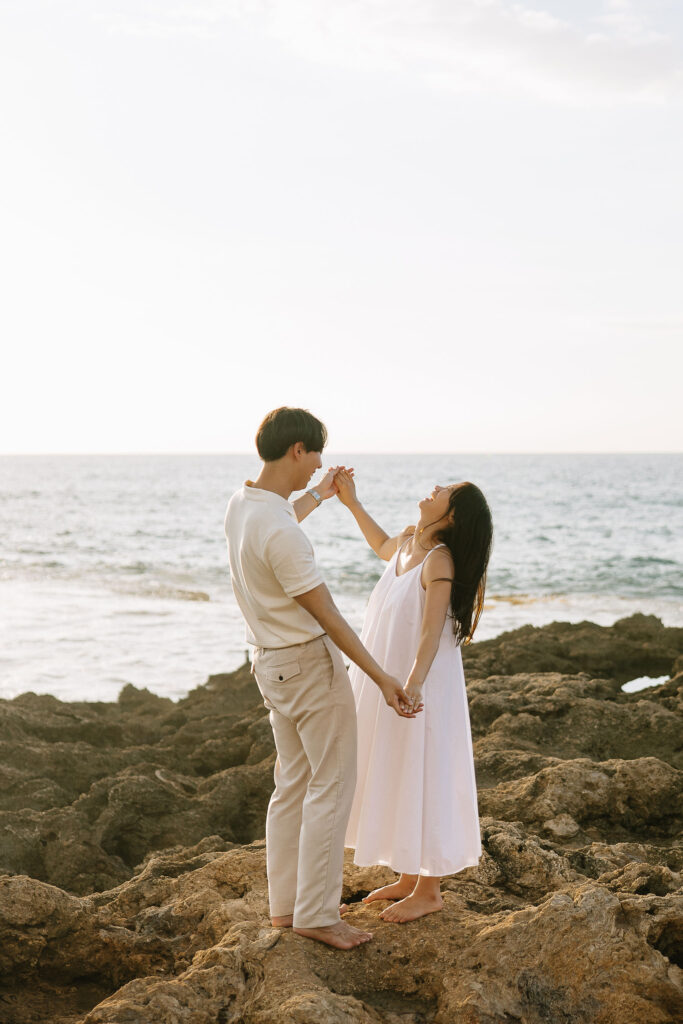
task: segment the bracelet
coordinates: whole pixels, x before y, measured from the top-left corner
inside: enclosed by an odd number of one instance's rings
[[[313,489],[309,489],[306,493],[312,496],[316,502],[316,507],[318,507],[322,504],[322,500],[323,500],[317,490]]]

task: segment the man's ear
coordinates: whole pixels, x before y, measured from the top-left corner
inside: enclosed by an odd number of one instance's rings
[[[302,442],[295,442],[291,447],[292,454],[297,461],[305,454],[305,450],[304,446]]]

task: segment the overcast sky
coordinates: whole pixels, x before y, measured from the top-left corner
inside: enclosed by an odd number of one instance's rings
[[[0,388],[0,451],[248,451],[262,414],[278,404],[304,405],[327,421],[331,451],[669,451],[683,449],[680,389],[683,357],[683,4],[676,0],[539,0],[531,5],[498,0],[167,0],[0,0],[0,201],[2,384]]]

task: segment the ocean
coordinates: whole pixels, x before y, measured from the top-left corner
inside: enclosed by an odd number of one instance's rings
[[[114,700],[127,682],[177,699],[214,673],[237,668],[247,656],[243,624],[231,591],[223,526],[225,508],[231,493],[260,470],[256,455],[163,455],[61,456],[0,456],[0,698],[28,691],[52,694],[63,700]],[[397,532],[417,518],[417,503],[434,485],[469,479],[482,488],[492,509],[495,532],[485,608],[474,642],[526,624],[589,620],[606,625],[637,611],[657,615],[667,625],[683,626],[683,454],[597,455],[356,455],[325,453],[324,466],[340,463],[355,466],[359,498],[389,534]],[[366,545],[351,514],[334,498],[308,516],[303,525],[316,549],[319,566],[342,613],[359,631],[367,598],[385,566]]]

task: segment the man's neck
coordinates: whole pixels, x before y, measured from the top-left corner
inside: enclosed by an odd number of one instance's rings
[[[276,467],[265,464],[256,480],[252,484],[257,488],[273,492],[288,500],[290,495],[294,489],[287,473],[282,471],[282,467]]]

